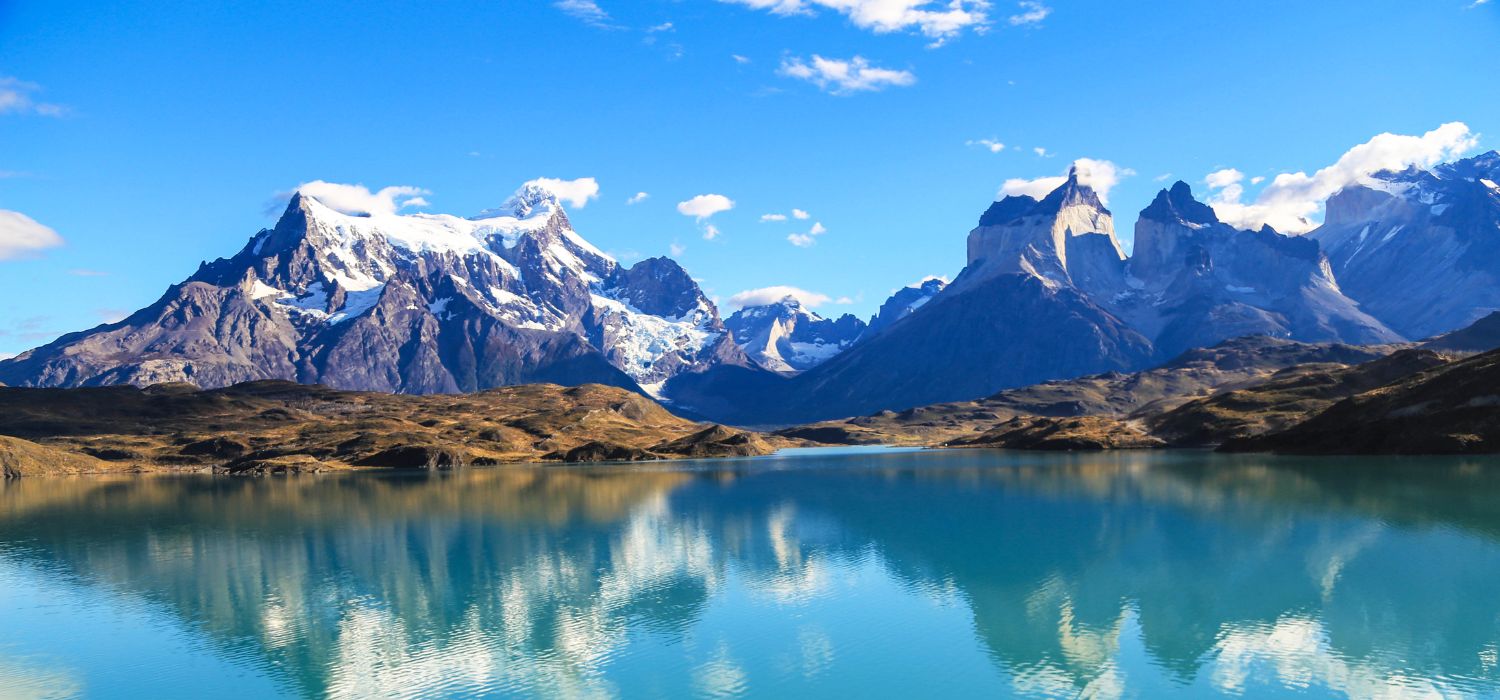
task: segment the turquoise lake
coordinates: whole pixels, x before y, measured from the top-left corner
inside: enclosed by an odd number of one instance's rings
[[[28,479],[0,482],[0,698],[610,697],[1424,698],[1500,696],[1500,461],[1487,458],[1301,459],[1167,451],[1053,455],[990,451],[811,450],[753,459],[586,467],[509,467],[429,474],[349,474],[284,478],[171,477]]]

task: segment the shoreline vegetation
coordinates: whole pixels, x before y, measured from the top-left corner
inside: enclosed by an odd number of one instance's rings
[[[602,385],[521,385],[468,394],[408,395],[347,391],[277,380],[250,382],[208,391],[186,383],[61,389],[0,388],[0,475],[7,477],[101,473],[207,473],[255,475],[366,469],[442,469],[522,463],[616,462],[767,455],[786,447],[859,445],[1056,450],[1215,448],[1222,451],[1304,454],[1476,454],[1500,452],[1500,349],[1476,354],[1447,341],[1413,345],[1359,346],[1302,343],[1266,337],[1244,337],[1187,353],[1160,367],[1136,373],[1109,373],[1006,390],[990,397],[777,429],[752,430],[690,420],[637,393]]]

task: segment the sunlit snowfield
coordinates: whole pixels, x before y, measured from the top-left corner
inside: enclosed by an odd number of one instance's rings
[[[1500,681],[1500,463],[1466,459],[1300,460],[1185,453],[1050,455],[985,452],[813,451],[758,459],[637,466],[502,468],[446,474],[247,478],[36,479],[0,482],[0,697],[200,698],[205,697],[997,697],[1494,697]]]

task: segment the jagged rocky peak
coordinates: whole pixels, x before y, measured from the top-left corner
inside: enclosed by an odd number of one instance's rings
[[[868,324],[868,329],[862,338],[867,338],[914,312],[927,304],[948,286],[948,280],[938,277],[929,277],[916,284],[907,286],[895,291],[879,308]]]
[[[797,297],[789,295],[772,303],[745,307],[737,311],[724,321],[724,325],[733,335],[735,342],[750,360],[762,368],[779,373],[793,373],[807,370],[832,358],[854,344],[866,330],[866,323],[851,314],[845,314],[836,319],[825,318],[804,307]]]
[[[718,321],[717,311],[688,273],[677,263],[666,256],[643,259],[630,267],[619,267],[603,282],[602,288],[606,294],[643,312],[663,317],[682,318],[700,311],[713,317],[714,321]]]
[[[1127,265],[1134,279],[1165,286],[1166,279],[1176,274],[1186,265],[1200,267],[1206,263],[1207,252],[1203,249],[1209,236],[1227,237],[1233,234],[1233,229],[1220,223],[1212,208],[1195,199],[1188,184],[1179,180],[1169,189],[1163,189],[1140,214],[1135,226],[1133,254]]]
[[[1113,277],[1125,257],[1114,231],[1113,217],[1091,186],[1081,181],[1078,169],[1073,167],[1061,185],[1040,200],[1024,195],[1008,196],[992,205],[981,217],[979,224],[969,235],[967,267],[961,283],[966,286],[998,274],[1017,273],[1033,274],[1059,282],[1069,279],[1076,268],[1090,279]]]
[[[1179,180],[1168,189],[1161,190],[1152,202],[1140,214],[1140,218],[1166,222],[1178,222],[1186,224],[1204,226],[1220,223],[1212,207],[1199,201],[1194,197],[1190,187],[1186,182]]]

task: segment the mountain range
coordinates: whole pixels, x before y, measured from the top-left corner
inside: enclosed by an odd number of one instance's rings
[[[745,425],[796,423],[971,399],[1049,380],[1152,367],[1188,350],[1247,335],[1311,342],[1378,344],[1418,339],[1463,327],[1500,307],[1500,155],[1493,152],[1428,169],[1376,173],[1330,197],[1324,225],[1305,235],[1238,229],[1224,222],[1181,181],[1164,190],[1136,217],[1133,255],[1127,256],[1115,234],[1113,214],[1076,171],[1045,197],[1008,196],[988,206],[968,236],[966,265],[950,284],[936,278],[897,291],[868,322],[849,316],[825,319],[791,298],[722,316],[685,270],[668,258],[651,258],[625,268],[575,232],[557,197],[540,186],[525,186],[500,208],[472,217],[337,211],[309,195],[294,195],[274,227],[258,232],[233,256],[206,263],[154,303],[120,321],[78,332],[0,363],[0,382],[21,386],[83,386],[190,382],[208,389],[250,380],[282,379],[346,389],[421,394],[467,392],[531,382],[607,384],[647,394],[682,414]]]

